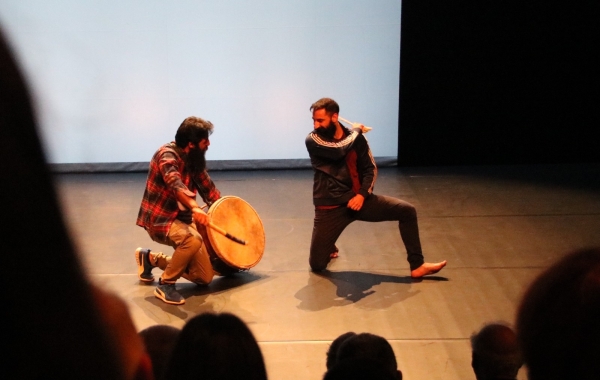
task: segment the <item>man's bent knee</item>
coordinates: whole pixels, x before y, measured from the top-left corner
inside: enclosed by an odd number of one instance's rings
[[[181,243],[178,248],[187,250],[190,252],[196,252],[200,250],[203,244],[203,241],[201,237],[193,234],[187,234],[186,236]]]

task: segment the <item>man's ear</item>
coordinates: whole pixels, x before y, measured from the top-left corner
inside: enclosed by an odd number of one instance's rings
[[[333,113],[331,117],[331,118],[334,123],[338,123],[338,113]]]

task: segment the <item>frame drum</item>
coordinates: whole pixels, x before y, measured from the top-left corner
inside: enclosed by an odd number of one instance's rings
[[[198,229],[202,236],[214,269],[220,276],[248,270],[257,264],[263,256],[265,245],[265,236],[262,222],[255,210],[244,200],[235,196],[223,196],[211,205],[207,212],[212,222],[234,236],[246,241],[245,246],[231,240],[225,236],[209,227],[198,225]]]

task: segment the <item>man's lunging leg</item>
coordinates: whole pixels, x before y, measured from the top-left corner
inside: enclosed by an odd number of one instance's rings
[[[357,215],[357,219],[367,221],[377,222],[382,221],[398,221],[400,235],[407,252],[407,260],[409,263],[411,271],[411,276],[416,278],[435,273],[442,269],[446,265],[446,261],[438,263],[425,263],[423,255],[420,240],[416,210],[413,205],[405,201],[391,197],[372,194],[365,199],[365,203]]]

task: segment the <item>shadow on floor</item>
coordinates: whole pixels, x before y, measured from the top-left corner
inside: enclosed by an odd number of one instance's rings
[[[297,292],[295,297],[302,302],[297,308],[313,311],[322,310],[336,306],[344,306],[361,302],[357,306],[370,309],[383,309],[419,293],[411,291],[410,287],[384,287],[375,291],[375,286],[390,284],[411,284],[424,281],[448,281],[446,277],[436,276],[431,276],[420,279],[414,279],[408,276],[398,276],[357,271],[343,271],[337,272],[326,271],[318,273],[312,273],[307,286]]]
[[[199,285],[188,282],[183,282],[177,283],[177,289],[187,302],[182,305],[171,305],[167,304],[155,297],[152,293],[139,301],[147,303],[144,308],[150,315],[156,315],[156,312],[150,312],[150,308],[158,308],[163,312],[167,313],[178,319],[186,321],[196,315],[208,312],[221,312],[223,304],[227,303],[231,296],[236,293],[236,289],[240,289],[245,286],[261,280],[265,280],[269,277],[265,275],[259,275],[255,273],[246,272],[244,273],[236,273],[229,276],[216,278],[208,285]]]

